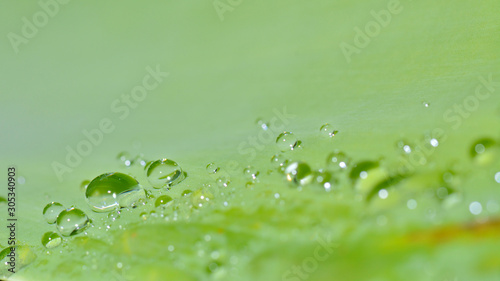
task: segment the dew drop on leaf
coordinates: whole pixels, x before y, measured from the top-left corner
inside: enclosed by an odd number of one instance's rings
[[[88,204],[95,212],[108,212],[123,207],[127,207],[131,206],[140,199],[145,199],[145,192],[137,181],[132,177],[122,173],[115,172],[113,173],[109,173],[103,174],[97,177],[90,182],[85,193]]]
[[[62,204],[61,204],[57,202],[51,202],[44,207],[43,211],[43,215],[46,221],[50,224],[51,224],[55,223],[59,214],[65,209]]]
[[[57,225],[59,232],[64,236],[70,236],[78,234],[85,230],[89,224],[89,219],[85,213],[82,210],[72,207],[61,212],[57,219]]]

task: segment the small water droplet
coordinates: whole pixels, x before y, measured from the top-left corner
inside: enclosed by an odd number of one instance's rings
[[[148,180],[154,188],[170,187],[177,184],[183,180],[185,176],[180,166],[174,161],[169,159],[163,158],[164,159],[157,160],[150,164],[147,170],[147,174]]]
[[[293,133],[289,132],[283,132],[277,137],[276,142],[278,146],[279,149],[284,152],[285,151],[294,150],[298,145],[298,140]]]
[[[90,182],[89,180],[85,180],[81,182],[80,187],[80,191],[81,189],[84,193],[85,192],[87,187]]]
[[[61,212],[57,219],[57,226],[60,233],[64,236],[70,236],[78,234],[85,230],[89,224],[89,219],[85,213],[79,209],[72,207]]]
[[[262,129],[266,131],[269,129],[269,123],[259,118],[259,119],[256,120],[256,124]]]
[[[412,151],[413,150],[411,145],[410,145],[408,141],[404,140],[401,140],[396,143],[398,144],[396,144],[399,150],[406,154],[410,154]]]
[[[321,186],[328,192],[332,189],[335,183],[335,179],[333,177],[331,172],[323,170],[319,170],[314,173],[315,178],[315,182]]]
[[[125,151],[122,151],[124,152],[120,152],[117,156],[118,161],[119,160],[121,164],[125,165],[126,167],[130,167],[133,163],[133,159],[129,153]]]
[[[43,212],[44,217],[46,221],[50,224],[51,224],[55,223],[59,214],[65,209],[62,204],[61,204],[57,202],[51,202],[44,207]]]
[[[170,196],[166,195],[160,195],[155,202],[155,207],[157,207],[161,206],[166,205],[172,202],[173,199]]]
[[[286,166],[288,165],[289,161],[289,160],[285,158],[286,157],[280,154],[276,154],[272,156],[271,161],[272,165],[278,170],[283,172]]]
[[[500,172],[497,172],[494,177],[495,181],[498,183],[500,183]]]
[[[327,123],[321,126],[320,129],[321,134],[327,137],[334,137],[338,132],[338,130],[335,130],[332,125]]]
[[[116,173],[109,173],[103,174],[93,179],[88,186],[85,194],[89,205],[95,212],[108,212],[119,208],[120,207],[127,207],[131,206],[140,199],[144,199],[146,195],[145,192],[136,180],[131,176],[121,173],[114,172]]]
[[[334,168],[343,170],[349,167],[350,167],[350,158],[346,156],[343,152],[333,152],[328,155],[326,160],[327,164],[328,165],[332,165]]]
[[[410,209],[411,210],[416,209],[417,205],[417,201],[414,199],[410,199],[407,201],[407,205],[408,209]]]
[[[299,185],[305,185],[313,181],[313,174],[311,169],[309,165],[303,162],[293,162],[287,166],[285,170],[286,177],[287,181],[293,182]]]
[[[185,190],[181,193],[181,196],[187,196],[191,194],[192,192],[192,190],[187,189]]]
[[[482,204],[476,201],[471,203],[470,202],[469,208],[470,212],[474,215],[478,215],[482,213]]]
[[[62,237],[58,234],[54,232],[50,231],[51,232],[46,232],[42,237],[41,241],[43,246],[50,249],[50,248],[54,248],[58,246],[62,243]]]
[[[218,178],[217,178],[216,182],[219,187],[226,187],[228,186],[230,182],[229,178],[225,177],[220,177]]]
[[[431,146],[436,147],[440,144],[439,143],[437,139],[433,138],[429,141],[431,145]]]
[[[381,189],[380,191],[379,189],[378,195],[381,199],[385,199],[387,198],[389,194],[387,190],[385,189]]]
[[[249,180],[254,181],[256,180],[258,175],[259,175],[259,172],[255,167],[251,166],[247,166],[247,167],[243,169],[243,173],[247,179],[251,179]]]
[[[484,166],[491,164],[496,158],[496,148],[495,150],[496,142],[492,139],[488,138],[480,139],[473,143],[470,149],[470,155],[474,162],[479,165]]]
[[[423,102],[424,107],[428,108],[430,105],[431,104],[427,102]]]
[[[121,212],[119,210],[115,210],[117,211],[110,212],[107,217],[112,221],[113,221],[117,220],[120,216]]]
[[[207,163],[206,169],[207,173],[212,174],[216,174],[220,169],[220,167],[219,167],[214,163],[209,163],[208,165]]]

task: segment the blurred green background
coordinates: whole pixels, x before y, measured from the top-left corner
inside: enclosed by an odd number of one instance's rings
[[[344,146],[360,156],[391,155],[397,138],[416,138],[437,127],[445,129],[449,137],[448,144],[440,153],[450,161],[467,157],[467,144],[486,134],[497,138],[499,99],[496,92],[454,131],[442,115],[473,94],[480,82],[477,78],[492,75],[494,81],[500,81],[499,57],[500,43],[499,1],[400,1],[401,12],[392,15],[389,23],[348,61],[339,46],[343,42],[353,45],[357,27],[363,29],[373,18],[371,11],[387,10],[389,0],[361,1],[183,1],[71,1],[65,4],[47,1],[54,12],[24,43],[12,44],[13,33],[21,37],[27,21],[33,22],[43,9],[37,1],[14,2],[2,0],[0,12],[0,82],[0,155],[4,179],[8,165],[15,165],[27,182],[18,188],[19,214],[28,223],[20,224],[19,240],[34,241],[30,233],[46,224],[39,222],[42,208],[48,201],[57,200],[72,204],[84,204],[83,198],[76,199],[75,191],[81,182],[113,168],[119,151],[142,153],[151,158],[171,157],[195,173],[211,161],[237,160],[243,166],[248,158],[237,151],[239,145],[258,132],[256,120],[273,118],[273,110],[286,111],[295,116],[286,129],[306,139],[315,135],[322,124],[331,122],[338,129]],[[109,118],[115,127],[82,161],[59,181],[51,165],[56,161],[65,164],[66,146],[74,148],[85,138],[81,131],[97,129],[102,118]],[[110,108],[113,102],[142,83],[148,66],[170,74],[123,120]],[[258,159],[269,159],[268,148],[257,154]],[[311,143],[311,155],[320,154]],[[229,9],[221,14],[216,7]]]

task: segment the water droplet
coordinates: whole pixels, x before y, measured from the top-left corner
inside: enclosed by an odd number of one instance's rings
[[[213,174],[217,173],[220,169],[220,167],[219,167],[214,163],[209,163],[208,165],[207,163],[206,169],[207,173],[212,174]]]
[[[368,201],[376,195],[380,195],[378,192],[382,189],[387,189],[400,182],[404,177],[400,175],[390,176],[389,175],[385,168],[381,167],[378,162],[372,161],[364,161],[355,165],[351,171],[349,175],[350,179],[355,183],[355,190],[365,195]]]
[[[147,170],[147,176],[149,181],[154,188],[170,187],[177,184],[183,180],[184,180],[184,174],[181,168],[175,161],[168,159],[162,158],[164,159],[157,160],[150,164]]]
[[[500,183],[500,172],[497,172],[494,177],[495,181],[498,183]]]
[[[351,180],[355,181],[359,179],[363,179],[367,177],[367,172],[378,167],[379,167],[379,163],[374,161],[364,161],[355,165],[348,176],[352,179]]]
[[[192,190],[187,189],[185,190],[181,193],[181,196],[187,196],[191,194],[192,192]]]
[[[482,204],[476,201],[474,202],[473,202],[469,205],[469,209],[470,211],[473,215],[477,215],[481,214],[482,210]]]
[[[259,119],[256,120],[256,124],[262,129],[266,131],[269,129],[269,123],[259,118]]]
[[[80,186],[80,190],[84,191],[84,193],[87,187],[90,182],[89,180],[85,180],[81,182]]]
[[[57,226],[60,233],[64,236],[70,236],[78,234],[85,230],[88,226],[89,222],[89,219],[85,213],[79,209],[72,207],[61,212],[57,219]]]
[[[428,108],[430,105],[431,104],[427,102],[423,102],[424,107]]]
[[[416,209],[417,205],[417,201],[414,199],[410,199],[407,201],[407,205],[408,209],[410,209],[411,210]]]
[[[271,161],[272,165],[280,171],[282,171],[282,173],[287,165],[288,165],[289,161],[289,160],[284,157],[284,156],[280,154],[276,154],[272,156]]]
[[[314,173],[315,178],[315,182],[321,186],[326,190],[324,191],[330,191],[333,187],[335,183],[335,179],[333,177],[331,172],[322,170],[319,170]]]
[[[166,195],[160,195],[155,202],[155,207],[166,205],[171,202],[172,202],[173,199],[170,196]]]
[[[478,140],[474,142],[470,149],[470,155],[473,159],[476,164],[483,166],[491,164],[495,159],[496,153],[495,149],[496,143],[493,139],[488,138],[484,138]]]
[[[141,212],[139,215],[140,218],[144,220],[147,220],[149,216],[150,215],[146,212]]]
[[[144,199],[146,195],[144,191],[137,181],[132,177],[122,173],[115,172],[113,173],[107,173],[99,176],[92,180],[88,186],[85,194],[89,205],[95,212],[108,212],[119,208],[120,207],[127,207],[131,206],[140,199]]]
[[[228,186],[230,182],[229,178],[225,177],[220,177],[218,178],[217,178],[216,182],[219,187],[226,187]]]
[[[256,180],[258,175],[259,175],[259,171],[257,171],[255,167],[251,166],[247,166],[247,167],[243,169],[243,173],[247,179],[254,181]]]
[[[202,207],[209,202],[214,198],[212,193],[207,190],[203,189],[198,189],[192,194],[191,199],[192,204],[195,208],[199,208]]]
[[[293,133],[289,132],[283,132],[277,137],[276,142],[278,146],[279,149],[284,152],[285,151],[294,150],[298,145],[298,140]]]
[[[431,145],[431,146],[436,147],[440,144],[439,143],[437,139],[433,138],[429,141]]]
[[[121,163],[127,167],[130,167],[133,163],[133,159],[129,153],[125,151],[121,152],[117,155],[117,158],[120,162]]]
[[[293,182],[299,185],[305,185],[309,183],[313,180],[313,174],[311,169],[309,165],[303,162],[293,162],[287,166],[285,170],[286,177],[287,181]]]
[[[333,165],[334,168],[339,169],[345,169],[350,166],[350,159],[342,152],[333,152],[328,155],[326,161],[328,166],[329,165]]]
[[[385,199],[387,198],[389,194],[387,190],[386,189],[382,189],[378,191],[378,195],[381,199]]]
[[[51,202],[44,207],[43,212],[44,217],[46,221],[50,224],[51,224],[55,223],[59,214],[65,209],[62,204],[61,204],[57,202]]]
[[[42,237],[41,241],[43,246],[50,249],[50,248],[54,248],[58,246],[62,243],[62,237],[58,234],[54,232],[50,231],[52,232],[46,232]]]
[[[107,217],[112,221],[113,221],[117,220],[120,216],[121,212],[117,210],[116,211],[110,212]]]
[[[143,154],[140,154],[135,157],[135,159],[131,162],[136,163],[137,163],[141,166],[144,167],[151,161],[148,161],[145,159]]]
[[[332,125],[327,123],[328,124],[325,124],[320,127],[320,131],[322,135],[329,137],[334,137],[338,132],[338,130],[335,130]]]
[[[16,246],[9,246],[0,251],[0,278],[4,279],[4,278],[9,276],[13,274],[12,272],[8,271],[9,266],[8,262],[11,262],[12,257],[10,256],[13,252],[15,256],[15,272],[17,272],[24,267],[32,263],[37,257],[33,250],[28,246],[14,245]],[[11,248],[14,248],[14,251],[11,251]]]
[[[403,140],[398,141],[397,144],[396,144],[399,150],[406,154],[410,154],[412,152],[412,148],[408,141]]]

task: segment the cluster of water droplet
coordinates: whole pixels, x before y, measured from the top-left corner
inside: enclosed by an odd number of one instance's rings
[[[47,223],[51,224],[55,224],[59,234],[53,231],[45,233],[42,237],[42,244],[47,248],[54,248],[60,245],[63,240],[61,235],[67,237],[79,234],[87,228],[89,224],[89,218],[83,211],[74,207],[66,208],[61,204],[57,202],[51,202],[44,207],[43,211],[43,215]]]
[[[442,205],[442,209],[451,208],[464,200],[460,190],[460,178],[453,169],[438,170],[434,168],[431,157],[425,151],[432,151],[442,144],[440,138],[430,135],[424,136],[423,140],[411,142],[404,140],[397,141],[395,154],[406,162],[406,169],[400,169],[401,163],[391,163],[382,159],[360,159],[354,162],[352,155],[334,147],[324,151],[325,158],[320,162],[307,161],[301,158],[302,143],[293,133],[285,131],[276,135],[276,146],[270,160],[270,166],[261,168],[251,165],[239,167],[237,174],[229,173],[226,168],[215,163],[209,163],[204,167],[212,182],[199,187],[183,184],[182,188],[176,189],[187,177],[187,173],[173,160],[165,158],[147,162],[142,156],[132,157],[126,152],[118,154],[118,160],[126,167],[132,167],[138,162],[145,178],[139,183],[140,176],[135,177],[124,173],[114,172],[102,174],[89,181],[83,181],[80,187],[84,194],[90,209],[97,213],[108,213],[105,218],[91,222],[88,216],[81,210],[74,207],[66,208],[61,204],[56,202],[49,203],[42,212],[47,223],[56,225],[56,231],[45,232],[42,237],[42,243],[48,250],[63,244],[63,239],[85,232],[91,228],[109,230],[112,224],[123,216],[134,216],[141,224],[157,219],[168,221],[176,221],[190,216],[190,211],[197,212],[197,210],[213,203],[219,195],[229,197],[238,187],[246,186],[248,191],[259,190],[258,186],[264,182],[266,177],[281,177],[294,191],[308,189],[330,192],[342,196],[340,190],[349,195],[351,190],[356,201],[367,202],[368,210],[371,205],[381,209],[392,200],[410,212],[426,207],[426,215],[434,219],[438,216],[436,208],[427,206],[425,200],[431,198]],[[493,138],[482,138],[472,144],[469,153],[473,163],[481,167],[485,167],[494,163],[498,155],[498,145]],[[500,209],[499,205],[494,199],[485,203],[478,200],[474,200],[465,204],[471,215],[479,215],[486,209],[492,212]],[[319,129],[318,140],[333,146],[341,136],[331,124],[324,124]],[[218,251],[212,251],[211,261],[207,266],[207,272],[214,273],[221,267]],[[378,213],[375,222],[379,225],[386,225],[390,222],[387,216]],[[277,202],[284,202],[282,192],[272,192],[271,197]],[[416,184],[409,184],[422,178],[426,179],[426,186],[415,190]],[[258,119],[257,124],[262,130],[269,131],[270,124]],[[495,182],[500,183],[500,170],[494,176]],[[232,202],[222,201],[223,206],[227,206]],[[418,153],[425,156],[415,158]],[[118,229],[125,229],[120,224]],[[168,248],[172,253],[174,247]]]

